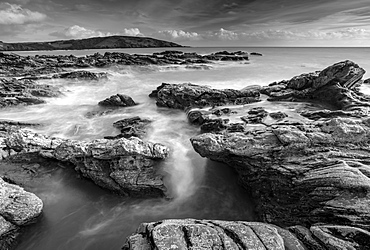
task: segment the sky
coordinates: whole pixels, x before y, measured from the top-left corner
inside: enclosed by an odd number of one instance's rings
[[[0,41],[7,42],[47,41],[67,39],[77,39],[98,36],[121,35],[152,37],[191,46],[336,46],[370,46],[370,0],[214,0],[0,0]]]

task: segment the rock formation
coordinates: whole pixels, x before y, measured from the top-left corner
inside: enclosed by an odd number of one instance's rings
[[[41,200],[35,195],[26,191],[22,188],[16,185],[10,184],[6,182],[0,177],[0,248],[5,250],[12,249],[12,248],[21,232],[21,228],[29,224],[34,223],[36,219],[41,213],[43,208],[43,204]]]
[[[134,137],[143,138],[146,133],[146,130],[149,125],[152,121],[148,119],[143,119],[137,116],[133,117],[132,117],[120,120],[113,123],[114,127],[120,130],[120,134],[118,136],[114,136],[113,138],[121,138],[122,137],[127,138]],[[104,138],[111,139],[112,139],[112,137],[107,137]]]
[[[123,107],[132,106],[136,105],[136,104],[132,98],[130,96],[122,94],[117,94],[109,97],[104,100],[99,102],[98,105],[103,106],[111,106],[115,107],[116,106]]]
[[[39,135],[26,130],[21,130],[12,132],[4,138],[4,142],[9,153],[19,157],[19,155],[36,154],[41,157],[69,162],[74,164],[76,170],[84,176],[90,179],[98,185],[124,195],[141,196],[164,196],[166,190],[161,176],[157,174],[156,166],[159,160],[166,158],[169,152],[168,148],[158,143],[145,142],[138,138],[134,137],[128,139],[124,138],[113,140],[101,139],[90,142],[67,140]]]
[[[34,81],[25,79],[25,80],[10,79],[0,78],[0,107],[4,107],[18,105],[23,105],[40,104],[46,102],[41,98],[46,97],[55,97],[61,94],[56,88],[48,85],[37,84]]]
[[[53,76],[53,78],[70,79],[86,80],[90,80],[97,81],[101,79],[107,79],[107,73],[102,72],[100,73],[96,73],[88,71],[73,71],[69,72],[56,74]]]
[[[258,91],[250,90],[238,91],[240,90],[226,89],[220,90],[211,88],[204,86],[187,83],[181,84],[171,84],[163,83],[159,86],[150,95],[150,97],[154,97],[158,106],[179,109],[185,109],[193,107],[218,106],[221,106],[229,104],[240,105],[259,101],[260,95]]]
[[[203,156],[213,160],[225,162],[237,171],[242,185],[251,190],[257,204],[257,210],[262,220],[282,226],[304,225],[310,227],[310,231],[320,240],[329,232],[343,232],[353,227],[358,231],[368,236],[370,228],[370,192],[370,160],[368,146],[370,142],[370,121],[368,117],[369,98],[359,92],[355,86],[360,84],[364,70],[352,62],[346,61],[329,67],[323,71],[299,76],[287,81],[272,84],[260,90],[274,101],[285,99],[293,101],[308,100],[320,101],[329,107],[335,107],[340,110],[327,110],[305,111],[290,117],[282,113],[269,113],[260,108],[244,107],[244,115],[240,114],[238,124],[225,122],[223,127],[218,127],[191,139],[194,149]],[[193,114],[189,112],[190,120],[201,121],[202,124],[220,119],[195,110]],[[335,224],[342,229],[334,229],[329,226],[313,228],[318,223]],[[366,249],[363,244],[352,249]],[[327,249],[346,249],[342,248],[330,247]],[[270,118],[277,119],[271,122]]]
[[[140,225],[136,233],[128,237],[126,243],[122,249],[127,250],[141,249],[145,250],[158,249],[228,249],[255,249],[278,250],[307,250],[342,249],[363,249],[370,244],[370,234],[364,230],[357,228],[334,225],[323,225],[313,226],[309,229],[299,226],[292,227],[288,230],[271,224],[256,222],[234,221],[204,220],[185,219],[181,220],[167,220],[149,223],[144,223]]]

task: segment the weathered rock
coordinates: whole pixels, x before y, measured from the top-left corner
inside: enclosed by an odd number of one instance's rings
[[[244,116],[241,117],[242,120],[247,123],[261,123],[264,118],[267,117],[268,113],[264,108],[260,107],[255,107],[257,108],[253,108],[248,111],[248,115]]]
[[[285,241],[294,241],[294,249],[305,249],[301,242],[292,235],[286,234],[280,234],[278,230],[275,226],[267,224],[254,222],[231,221],[203,220],[185,219],[183,220],[166,220],[153,223],[143,223],[139,228],[136,233],[129,237],[123,249],[277,249],[287,249],[284,247]]]
[[[207,55],[201,55],[194,53],[184,53],[180,51],[166,51],[158,53],[154,53],[151,55],[145,55],[114,52],[107,52],[103,55],[99,53],[80,57],[69,55],[47,55],[25,56],[21,56],[14,54],[10,54],[0,53],[0,75],[5,76],[21,76],[32,79],[50,78],[48,75],[57,73],[64,72],[66,68],[73,68],[104,67],[115,65],[172,65],[207,64],[213,61],[243,61],[248,60],[248,53],[244,52],[224,52]],[[90,80],[96,78],[88,73],[74,74],[67,73],[62,75],[58,74],[54,77],[82,78]],[[200,66],[200,69],[209,69],[209,66]]]
[[[0,78],[0,107],[12,106],[17,105],[27,105],[44,103],[45,101],[40,97],[55,97],[61,94],[57,89],[48,85],[44,85],[38,84],[31,80],[4,79]]]
[[[279,111],[277,112],[273,112],[269,113],[269,116],[274,119],[277,120],[281,120],[289,116],[283,112]]]
[[[0,179],[0,245],[1,249],[7,250],[12,248],[16,241],[20,233],[20,229],[24,226],[35,222],[36,218],[40,215],[42,211],[43,205],[42,201],[35,195],[31,193],[27,192],[22,188],[18,186],[5,182],[1,177]]]
[[[368,217],[370,201],[368,190],[370,190],[370,168],[366,163],[369,159],[367,145],[370,140],[370,129],[368,119],[356,120],[345,118],[334,118],[329,120],[306,124],[301,123],[276,125],[255,130],[238,133],[225,132],[217,134],[204,134],[191,139],[193,146],[198,153],[211,159],[227,163],[236,169],[244,186],[251,190],[259,206],[258,210],[265,221],[286,225],[293,225],[297,223],[335,223],[369,229],[370,216]]]
[[[255,222],[235,221],[205,220],[187,219],[174,219],[148,223],[144,223],[140,225],[136,233],[128,237],[126,243],[122,249],[128,250],[139,249],[238,249],[295,250],[348,249],[367,249],[369,242],[369,232],[357,228],[334,225],[322,225],[314,226],[308,229],[301,226],[297,226],[290,228],[290,232],[283,228],[271,224]]]
[[[320,71],[314,73],[304,74],[294,77],[291,80],[271,83],[269,86],[262,88],[261,93],[268,95],[270,101],[285,100],[293,101],[310,100],[316,100],[338,109],[350,111],[355,110],[360,110],[365,113],[367,113],[369,109],[369,105],[370,97],[366,96],[358,91],[354,88],[362,83],[361,78],[365,74],[365,70],[353,62],[351,61],[343,61],[328,67],[320,72]]]
[[[117,121],[113,123],[114,127],[120,130],[120,134],[114,137],[122,138],[122,137],[126,138],[135,137],[142,138],[145,136],[147,127],[152,121],[148,119],[143,119],[137,116],[129,118],[128,118]],[[111,139],[110,137],[106,137],[107,139]]]
[[[156,166],[159,160],[166,158],[169,152],[168,148],[160,144],[145,142],[135,137],[128,139],[123,138],[115,140],[102,139],[89,142],[65,140],[58,138],[51,138],[24,130],[10,133],[4,140],[7,149],[15,151],[19,155],[35,154],[45,158],[55,159],[61,161],[71,162],[75,165],[75,169],[85,177],[89,178],[98,185],[124,195],[143,196],[164,196],[166,189],[162,180],[162,176],[158,175],[156,170]]]
[[[104,100],[99,102],[98,105],[103,106],[118,106],[123,107],[132,106],[136,105],[136,104],[132,98],[127,95],[121,94],[115,94],[117,95],[113,95],[108,98]]]
[[[73,72],[61,73],[57,74],[52,77],[55,78],[69,79],[88,80],[92,80],[97,81],[103,79],[107,79],[107,73],[104,72],[96,73],[88,71],[71,71]]]
[[[157,105],[159,106],[171,108],[184,109],[192,107],[219,106],[229,104],[240,105],[259,101],[260,95],[258,91],[249,90],[243,91],[228,89],[219,90],[217,89],[212,89],[206,86],[197,85],[188,83],[180,84],[170,84],[164,83],[160,86],[149,95],[151,97],[155,97],[157,101]]]
[[[135,137],[128,139],[123,138],[115,140],[107,140],[105,139],[97,140],[87,143],[72,141],[67,141],[61,144],[55,149],[54,154],[56,159],[64,161],[69,161],[75,164],[76,168],[82,175],[91,179],[98,185],[109,189],[124,195],[139,196],[164,196],[166,189],[163,183],[161,176],[156,174],[156,161],[167,157],[168,153],[168,148],[162,145],[143,141]]]

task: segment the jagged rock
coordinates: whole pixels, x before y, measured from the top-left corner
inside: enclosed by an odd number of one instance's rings
[[[253,131],[242,131],[238,133],[225,132],[216,134],[209,133],[200,135],[191,139],[194,149],[200,154],[213,160],[225,162],[236,169],[244,186],[250,190],[257,201],[258,206],[257,210],[265,221],[288,225],[293,225],[297,223],[335,223],[369,229],[370,218],[369,214],[370,196],[370,167],[365,163],[370,160],[366,146],[370,141],[370,130],[368,118],[364,119],[334,118],[326,121],[320,121],[310,124],[296,123],[277,125],[259,128]]]
[[[219,106],[230,104],[240,105],[253,102],[258,102],[260,95],[258,91],[243,91],[228,89],[219,90],[217,89],[212,89],[206,86],[197,85],[188,83],[180,84],[170,84],[164,83],[160,86],[149,95],[151,97],[155,97],[157,101],[157,105],[159,106],[171,108],[184,109],[192,107]]]
[[[270,85],[261,89],[261,93],[268,95],[270,101],[285,100],[295,101],[306,100],[317,100],[327,104],[338,109],[351,111],[354,110],[361,110],[365,113],[367,113],[369,109],[369,104],[370,98],[356,90],[356,87],[362,83],[361,78],[365,74],[365,70],[353,62],[351,61],[343,61],[328,67],[320,72],[319,71],[294,77],[291,80],[271,83]]]
[[[124,195],[139,196],[164,196],[166,189],[160,176],[156,174],[155,164],[157,160],[166,158],[168,154],[168,148],[162,145],[143,141],[135,137],[128,139],[123,138],[115,140],[107,140],[105,139],[97,140],[87,143],[72,141],[67,141],[61,144],[55,149],[54,154],[55,158],[59,160],[72,162],[75,165],[77,170],[87,177],[93,180],[96,184]]]
[[[22,188],[18,186],[5,182],[1,177],[0,179],[0,246],[3,250],[11,249],[16,242],[16,240],[20,234],[20,229],[24,226],[35,222],[36,218],[41,214],[43,207],[43,202],[35,195],[26,191]]]
[[[244,52],[225,52],[207,55],[201,55],[194,53],[184,53],[180,51],[165,51],[158,53],[154,53],[151,55],[145,55],[114,52],[107,52],[103,55],[99,53],[80,57],[69,55],[48,55],[22,56],[14,54],[8,54],[0,53],[0,75],[7,76],[21,76],[32,79],[41,79],[51,77],[47,75],[63,72],[67,68],[106,67],[112,65],[172,65],[207,64],[213,61],[243,61],[248,60],[248,53]],[[82,73],[76,77],[90,78],[95,79],[94,76]],[[76,78],[68,73],[64,77],[68,77]],[[199,66],[203,69],[207,69],[209,67]],[[61,76],[58,73],[56,77]]]
[[[169,149],[161,144],[145,142],[138,138],[134,137],[127,139],[123,138],[115,140],[100,139],[90,142],[67,140],[56,138],[51,138],[24,130],[10,133],[4,140],[7,148],[16,152],[20,155],[29,154],[36,154],[40,157],[55,159],[61,161],[71,162],[75,165],[75,169],[85,177],[89,178],[98,185],[124,195],[141,196],[164,196],[166,190],[161,176],[156,173],[156,166],[158,161],[167,157]]]
[[[352,62],[346,61],[334,65],[320,72],[302,75],[291,80],[271,85],[260,91],[274,98],[281,96],[324,101],[342,110],[323,110],[305,111],[300,114],[313,120],[301,119],[298,114],[281,122],[276,122],[262,126],[249,125],[239,126],[233,131],[227,128],[223,130],[216,129],[210,133],[202,134],[191,139],[194,149],[200,154],[213,160],[225,162],[234,168],[238,172],[242,185],[251,190],[257,204],[256,210],[264,221],[290,226],[298,224],[305,225],[312,225],[316,223],[329,223],[370,230],[370,218],[370,168],[369,161],[370,125],[367,108],[370,104],[370,98],[356,91],[356,88],[350,89],[353,85],[360,84],[364,70]],[[329,240],[330,249],[341,246],[357,248],[352,243]],[[328,237],[328,230],[314,229],[314,239],[323,236]],[[201,112],[192,116],[194,121],[202,121],[206,120]],[[255,113],[264,113],[258,108]]]
[[[264,118],[268,116],[268,112],[263,108],[261,107],[255,107],[257,108],[253,108],[248,111],[248,115],[246,116],[242,116],[240,119],[247,123],[261,123]]]
[[[104,72],[96,73],[88,71],[71,71],[73,72],[62,73],[54,75],[53,78],[71,79],[88,80],[92,80],[97,81],[101,79],[107,79],[107,73]]]
[[[127,238],[126,242],[122,249],[126,250],[141,249],[226,249],[242,249],[291,250],[351,249],[366,249],[369,245],[369,232],[357,228],[334,225],[322,225],[314,226],[309,229],[299,226],[292,227],[288,230],[271,224],[257,222],[235,221],[205,220],[187,219],[173,219],[141,224],[136,232]]]
[[[39,97],[55,97],[61,94],[57,89],[48,85],[44,85],[38,84],[31,80],[27,80],[7,79],[0,78],[0,107],[12,106],[17,105],[27,105],[44,103],[45,101]]]
[[[152,121],[148,119],[143,119],[137,116],[129,118],[128,118],[117,121],[113,123],[113,126],[118,129],[122,132],[118,135],[119,138],[124,137],[124,138],[137,137],[141,138],[146,135],[146,130],[148,126]],[[110,137],[106,138],[110,140]]]
[[[117,95],[113,95],[108,98],[104,100],[99,102],[98,105],[103,106],[119,106],[123,107],[132,106],[136,105],[136,104],[132,98],[127,95],[121,94],[115,94]]]
[[[277,112],[272,112],[268,114],[270,117],[276,120],[281,120],[289,116],[283,112],[279,111]]]

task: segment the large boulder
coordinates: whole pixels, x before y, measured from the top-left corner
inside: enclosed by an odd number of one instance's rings
[[[261,93],[268,95],[270,101],[280,101],[285,100],[292,101],[313,100],[321,102],[325,104],[330,108],[352,111],[353,110],[360,111],[364,113],[368,112],[370,105],[369,106],[370,97],[367,96],[358,91],[357,88],[362,82],[362,78],[365,73],[365,70],[353,62],[347,60],[330,66],[321,71],[296,76],[289,80],[284,80],[280,82],[275,82],[261,89]]]
[[[136,104],[132,98],[130,96],[122,94],[117,94],[109,97],[104,100],[99,102],[98,105],[103,106],[113,106],[123,107],[132,106],[136,105]]]
[[[323,225],[313,226],[309,229],[301,226],[297,226],[293,227],[288,230],[271,224],[255,222],[235,221],[206,220],[184,219],[173,219],[141,224],[136,232],[127,238],[126,242],[122,249],[128,250],[141,249],[145,250],[158,249],[255,249],[278,250],[307,250],[344,249],[366,249],[370,241],[370,232],[357,228],[332,225]]]
[[[6,182],[0,177],[0,248],[5,250],[12,249],[12,247],[16,242],[17,239],[20,234],[20,230],[26,225],[34,223],[37,218],[42,212],[43,206],[43,202],[35,195],[26,191],[22,188],[16,185],[10,184]]]
[[[24,157],[31,154],[35,157],[35,154],[39,157],[69,162],[75,165],[75,169],[85,177],[89,178],[98,185],[124,195],[141,196],[164,196],[166,191],[161,176],[157,174],[157,168],[158,162],[168,156],[169,150],[167,147],[157,143],[145,142],[135,136],[129,139],[123,138],[114,140],[102,139],[89,142],[69,140],[58,138],[52,138],[25,130],[13,131],[4,138],[5,147],[13,157]]]
[[[156,102],[158,106],[179,109],[185,109],[193,107],[218,106],[227,105],[227,104],[240,105],[260,101],[260,96],[259,91],[251,90],[244,90],[222,89],[224,90],[213,89],[206,86],[191,84],[192,83],[174,84],[170,84],[164,83],[156,88],[149,96],[156,98]]]

